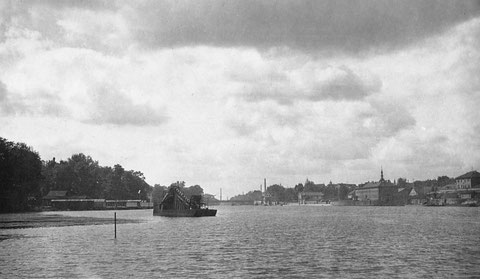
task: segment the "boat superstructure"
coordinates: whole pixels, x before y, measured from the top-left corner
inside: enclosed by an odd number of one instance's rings
[[[192,217],[215,216],[217,211],[216,209],[209,209],[202,201],[202,195],[192,195],[190,199],[183,193],[178,185],[173,185],[169,187],[167,192],[160,203],[154,203],[153,215],[157,216],[178,217]]]

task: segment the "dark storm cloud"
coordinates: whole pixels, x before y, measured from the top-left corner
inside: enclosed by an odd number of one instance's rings
[[[43,0],[29,1],[21,0],[19,1],[14,1],[11,3],[17,7],[38,6],[36,7],[41,6],[55,8],[59,9],[68,8],[75,8],[96,10],[103,9],[115,9],[116,5],[114,1],[100,0],[82,0],[72,1],[50,0]]]
[[[153,47],[168,47],[189,45],[244,46],[264,48],[277,47],[288,47],[313,51],[322,50],[335,50],[355,52],[379,47],[385,49],[401,47],[439,32],[455,24],[480,14],[480,1],[440,1],[432,0],[424,1],[412,0],[406,1],[366,0],[294,1],[176,1],[153,1],[139,5],[129,17],[135,35],[137,39]]]

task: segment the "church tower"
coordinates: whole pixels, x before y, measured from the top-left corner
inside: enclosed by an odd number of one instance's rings
[[[383,165],[381,168],[381,175],[380,182],[384,182],[383,169]]]

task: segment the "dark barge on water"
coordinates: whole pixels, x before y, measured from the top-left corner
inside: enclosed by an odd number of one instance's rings
[[[153,214],[155,216],[178,217],[194,217],[215,216],[217,211],[216,209],[209,209],[202,201],[202,195],[192,195],[190,199],[186,197],[184,193],[181,191],[179,186],[173,185],[169,187],[168,191],[160,203],[154,203]]]

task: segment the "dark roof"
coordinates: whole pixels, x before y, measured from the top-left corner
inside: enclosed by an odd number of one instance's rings
[[[460,193],[470,193],[474,192],[476,193],[480,193],[480,187],[471,187],[473,188],[463,189],[458,189],[457,192]]]
[[[386,186],[395,186],[394,184],[389,181],[380,181],[376,182],[369,182],[357,189],[363,189],[376,188]]]
[[[67,193],[67,191],[49,191],[49,193],[45,196],[42,198],[47,199],[65,197],[66,197]]]
[[[467,179],[476,178],[480,178],[480,173],[476,171],[470,171],[472,172],[468,172],[456,178],[457,179]]]
[[[359,189],[369,188],[373,188],[378,187],[380,186],[381,182],[368,182],[368,183],[360,187]]]
[[[418,184],[420,185],[413,185],[413,189],[414,188],[416,192],[419,197],[424,197],[426,193],[427,193],[433,190],[431,185],[422,185]]]

